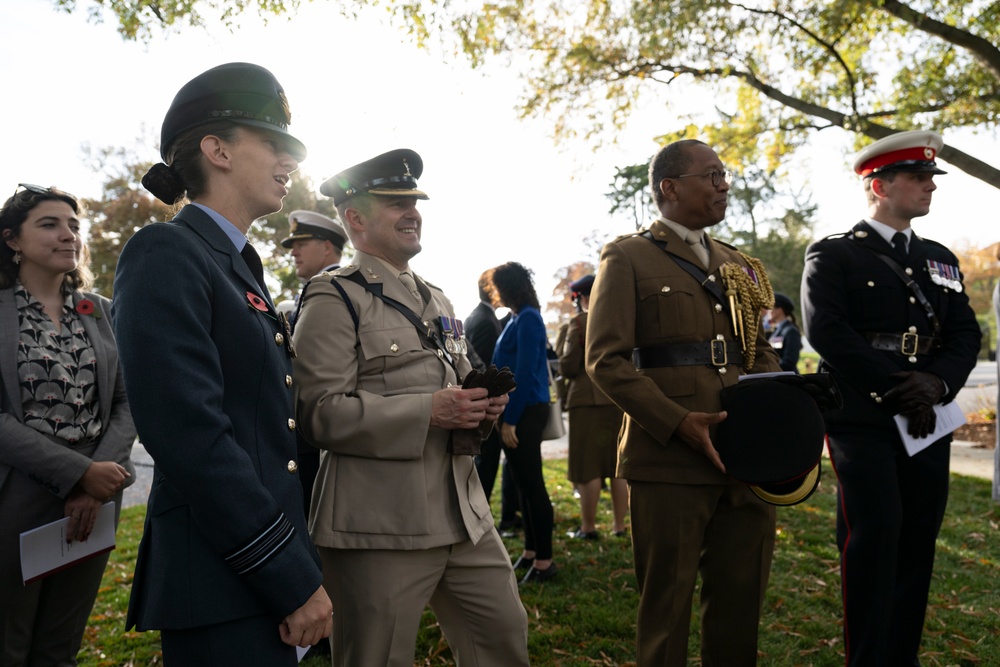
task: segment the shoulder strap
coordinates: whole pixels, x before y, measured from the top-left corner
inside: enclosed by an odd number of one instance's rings
[[[939,335],[941,328],[940,322],[933,308],[922,291],[920,287],[912,277],[906,274],[900,265],[890,256],[866,244],[860,244],[865,248],[875,254],[882,262],[886,264],[911,292],[924,309],[927,317],[931,321],[933,335]]]
[[[639,235],[655,244],[663,251],[684,270],[688,273],[725,308],[729,308],[728,300],[726,299],[721,287],[715,280],[710,280],[708,275],[704,270],[687,260],[669,251],[665,242],[655,239],[650,231],[647,230]]]
[[[446,347],[435,329],[430,325],[423,322],[420,317],[404,304],[385,295],[382,291],[382,284],[369,284],[360,273],[356,272],[347,275],[337,276],[354,282],[379,299],[402,314],[414,327],[427,348],[439,352],[444,359],[449,363],[455,371],[457,376],[459,375],[456,362],[452,354]],[[337,285],[338,289],[343,293],[342,287]],[[352,316],[357,317],[353,312]],[[336,278],[334,282],[336,286]]]

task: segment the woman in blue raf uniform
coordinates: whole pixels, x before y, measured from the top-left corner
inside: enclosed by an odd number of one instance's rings
[[[85,291],[93,280],[86,263],[87,253],[80,235],[79,204],[73,196],[53,188],[22,185],[0,210],[0,228],[5,243],[0,244],[0,596],[0,665],[74,665],[108,558],[106,552],[33,583],[23,584],[18,534],[66,517],[69,540],[86,540],[94,528],[101,506],[114,500],[116,522],[124,488],[133,481],[134,469],[129,457],[136,434],[125,396],[110,318],[111,304],[106,298]]]
[[[801,334],[795,322],[794,315],[794,305],[786,295],[779,293],[774,293],[775,303],[770,312],[771,320],[774,328],[768,338],[768,342],[772,345],[779,357],[782,371],[797,371],[797,366],[802,348]]]
[[[189,197],[190,201],[171,222],[145,226],[126,244],[117,267],[114,312],[126,387],[139,435],[156,464],[126,626],[161,630],[165,665],[183,667],[195,665],[296,665],[295,646],[306,647],[330,635],[332,606],[323,588],[319,558],[308,536],[297,469],[292,393],[290,336],[284,318],[278,316],[264,283],[260,259],[244,237],[254,220],[280,209],[292,174],[305,156],[305,147],[286,131],[290,115],[283,89],[268,70],[252,64],[230,63],[204,72],[180,88],[162,125],[161,154],[167,164],[156,164],[142,180],[147,189],[169,205]]]
[[[975,366],[982,335],[963,286],[956,256],[944,246],[917,236],[910,227],[911,219],[928,214],[938,170],[934,158],[944,144],[939,134],[924,131],[899,133],[875,142],[860,152],[853,167],[863,180],[870,215],[847,233],[826,238],[808,247],[802,285],[802,303],[806,336],[822,358],[821,367],[832,374],[843,393],[843,408],[825,413],[831,458],[838,479],[837,540],[840,548],[846,661],[849,666],[916,665],[932,573],[936,538],[944,515],[948,494],[951,433],[938,434],[919,452],[909,455],[894,417],[900,417],[908,436],[924,437],[935,431],[935,405],[951,403]]]

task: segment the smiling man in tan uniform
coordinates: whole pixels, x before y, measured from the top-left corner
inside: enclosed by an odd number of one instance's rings
[[[471,367],[450,300],[437,288],[412,273],[408,261],[420,251],[422,220],[415,203],[428,196],[416,188],[423,162],[415,152],[401,148],[351,167],[324,183],[320,191],[333,198],[356,252],[351,264],[313,279],[303,294],[294,340],[298,355],[295,360],[296,408],[304,438],[324,450],[310,510],[310,532],[324,563],[324,583],[334,604],[333,664],[338,667],[411,667],[421,614],[430,603],[459,667],[507,667],[527,665],[527,623],[510,560],[497,532],[471,455],[452,454],[452,431],[474,429],[488,434],[507,402],[507,395],[487,399],[487,390],[459,388]]]

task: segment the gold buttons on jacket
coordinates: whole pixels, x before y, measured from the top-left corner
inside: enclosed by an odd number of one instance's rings
[[[296,428],[296,424],[295,419],[291,418],[289,418],[287,424],[289,430],[294,431]]]
[[[275,342],[277,346],[282,346],[284,342],[284,336],[280,333],[276,333],[274,337]]]
[[[291,375],[286,375],[285,377],[285,381],[286,387],[291,387],[293,382],[292,377]]]
[[[874,285],[876,284],[872,281],[868,281],[867,284],[867,286],[872,287],[876,286]]]
[[[721,304],[717,303],[714,308],[716,312],[722,312],[723,308],[723,307]]]
[[[871,391],[870,396],[876,403],[881,403],[882,401],[882,397],[878,396],[876,392],[872,392]]]
[[[287,464],[287,469],[289,473],[296,473],[298,468],[296,460],[289,460]]]
[[[912,268],[908,267],[906,268],[905,269],[905,273],[908,275],[912,275],[913,273],[913,272]]]
[[[909,296],[909,301],[911,304],[915,304],[916,302],[916,298],[912,296],[910,298]]]
[[[868,234],[867,233],[867,232],[863,230],[860,230],[854,233],[857,238],[866,238]]]
[[[399,347],[396,343],[392,343],[390,346],[390,351],[394,353],[395,353],[399,351]]]
[[[661,288],[661,292],[665,293],[670,292],[671,288],[668,286],[664,286],[662,287]]]

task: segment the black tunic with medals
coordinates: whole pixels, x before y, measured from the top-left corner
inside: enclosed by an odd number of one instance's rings
[[[921,289],[940,323],[940,347],[930,353],[911,354],[873,348],[867,336],[872,333],[934,335],[934,325],[915,295],[875,252],[892,254],[892,247],[865,222],[857,223],[850,233],[824,238],[807,248],[801,296],[806,337],[823,358],[823,366],[836,376],[844,396],[844,409],[825,414],[830,432],[874,426],[894,428],[890,413],[876,400],[898,382],[889,375],[901,371],[924,371],[941,377],[949,387],[944,402],[953,400],[975,365],[982,335],[966,293],[961,286],[957,257],[941,244],[912,235],[907,260],[900,265]]]

